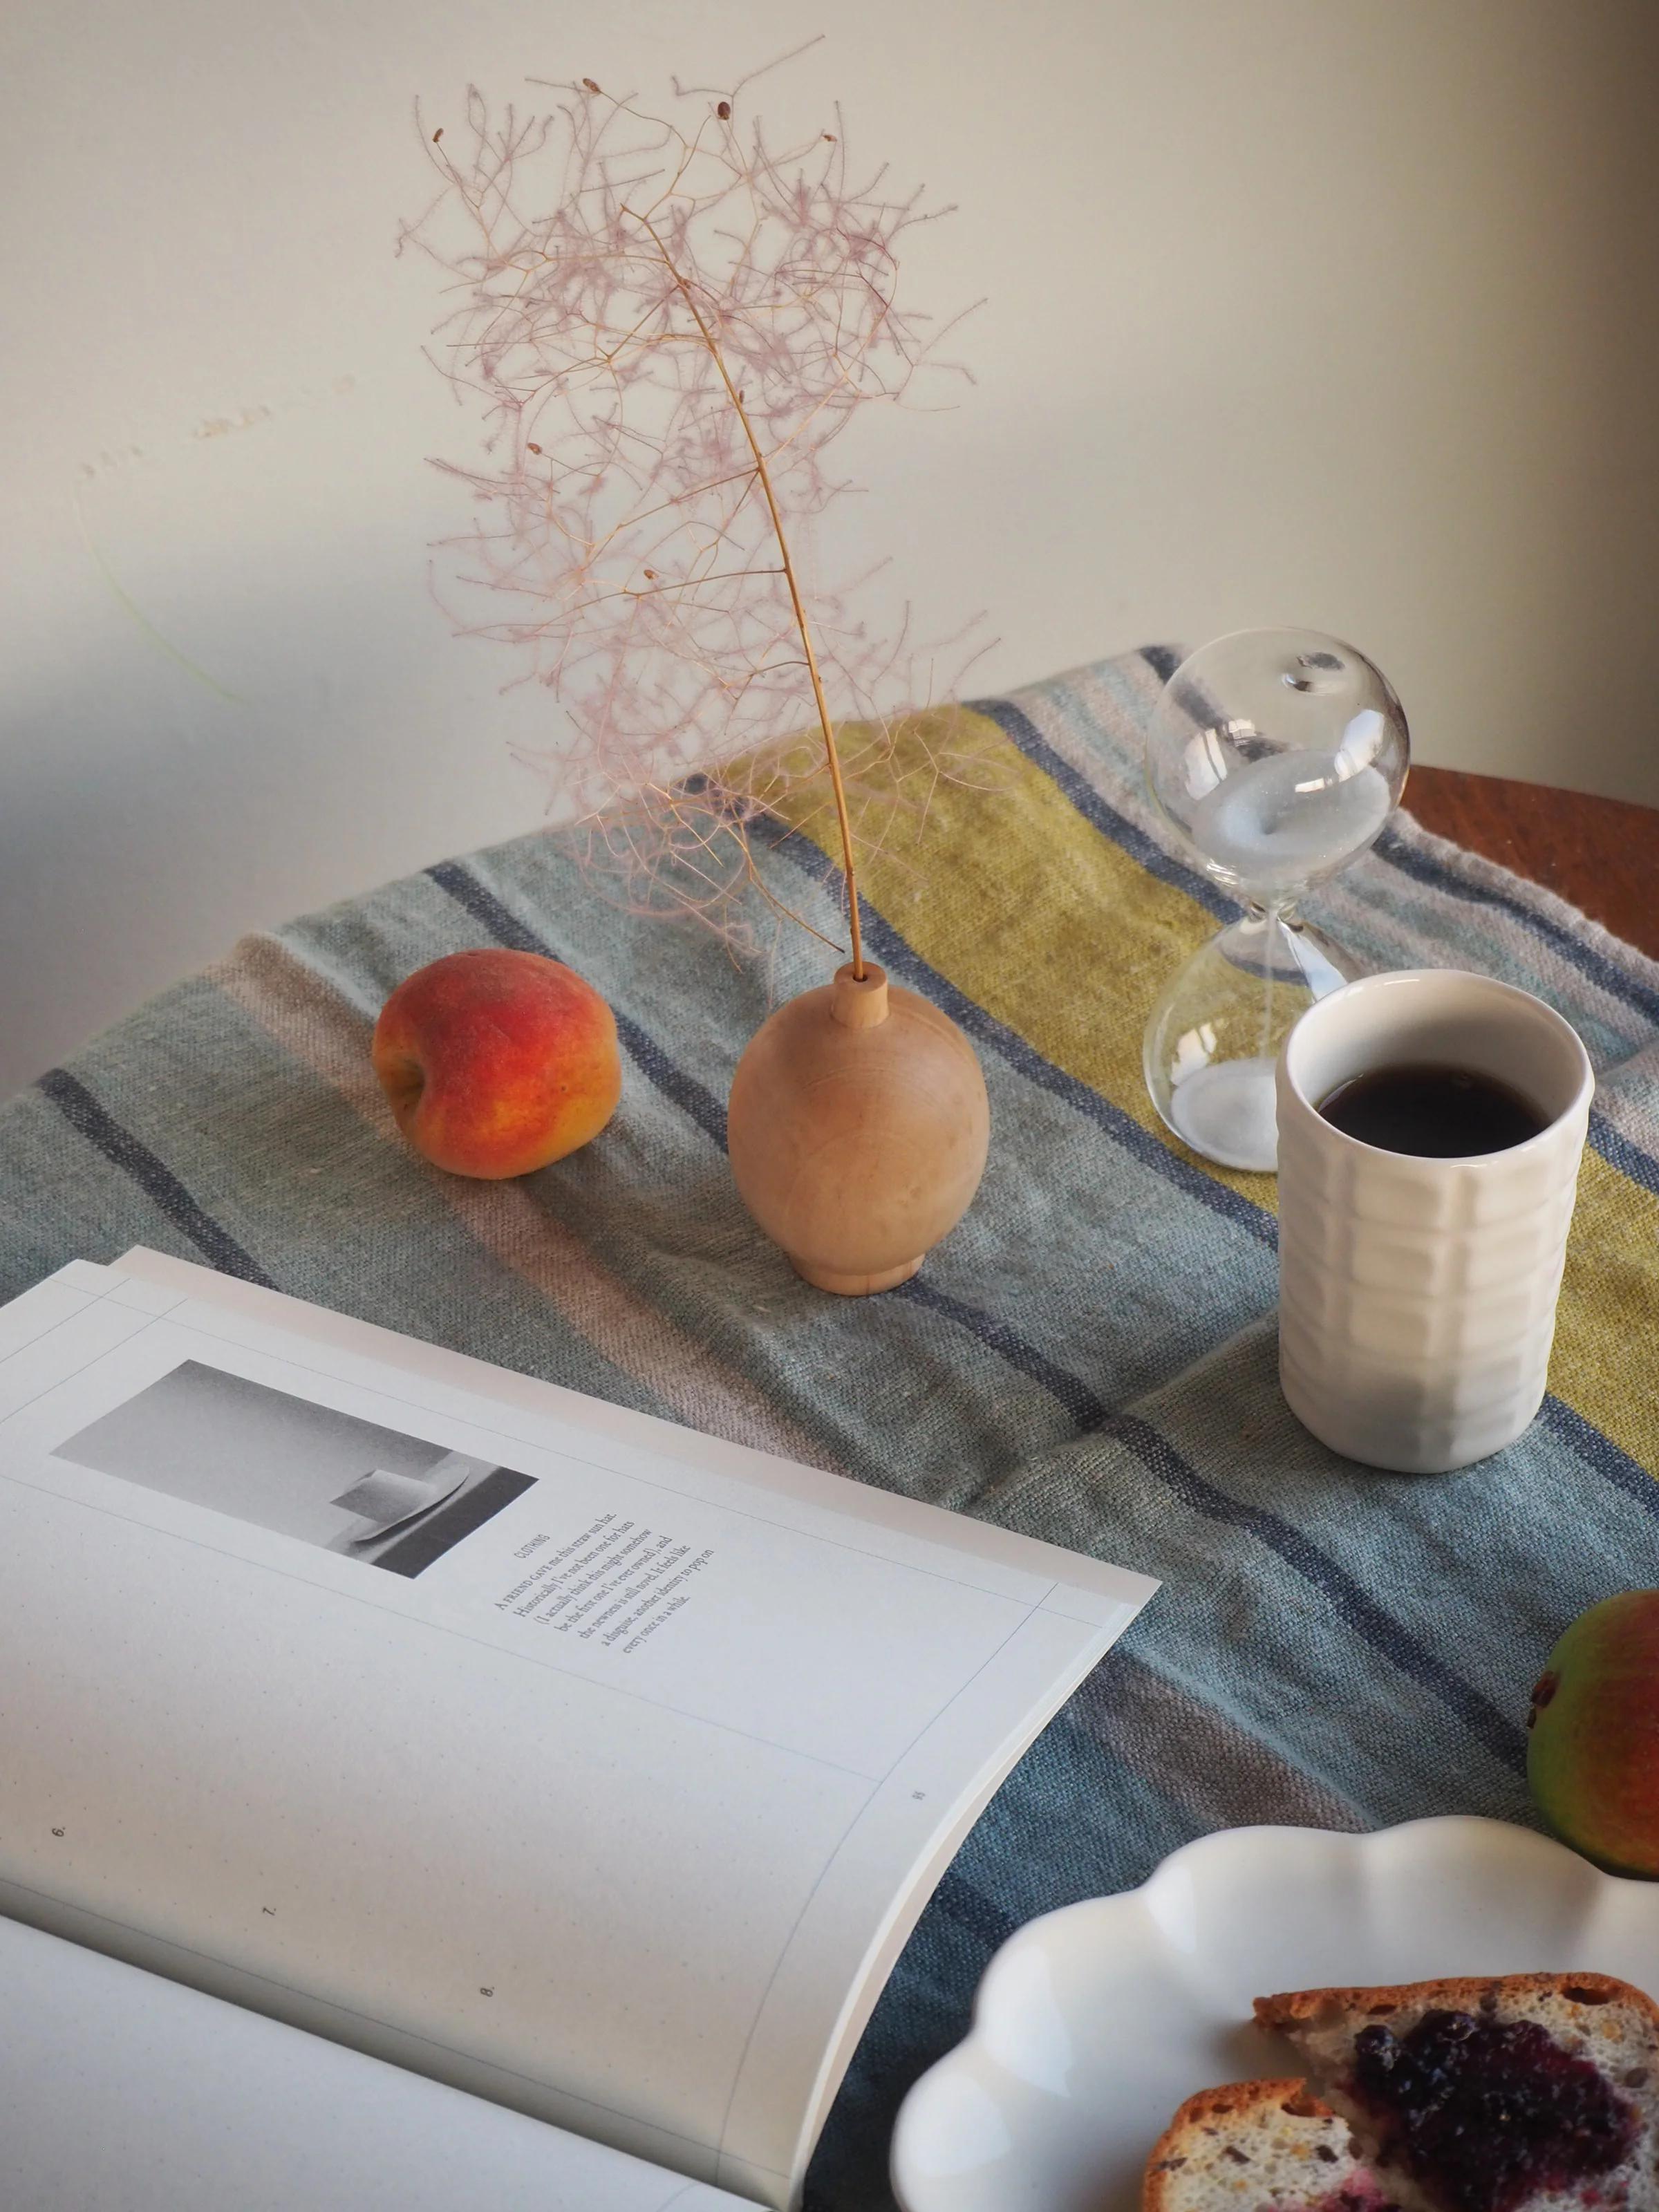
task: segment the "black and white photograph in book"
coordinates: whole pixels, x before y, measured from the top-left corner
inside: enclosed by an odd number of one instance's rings
[[[187,1360],[58,1445],[56,1456],[405,1577],[415,1577],[530,1487],[534,1478],[198,1362]]]

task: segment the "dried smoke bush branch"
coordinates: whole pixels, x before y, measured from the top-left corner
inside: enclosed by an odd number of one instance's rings
[[[976,778],[975,746],[946,715],[914,714],[936,696],[940,653],[961,660],[975,623],[943,644],[918,645],[906,609],[890,635],[872,629],[851,603],[875,571],[806,594],[799,575],[817,520],[851,485],[827,469],[824,451],[861,406],[902,401],[922,368],[935,368],[941,332],[896,304],[897,246],[936,212],[889,192],[884,171],[854,182],[840,125],[781,152],[737,112],[746,81],[723,96],[673,88],[678,120],[648,116],[586,79],[563,87],[550,114],[492,113],[472,90],[463,131],[420,131],[441,190],[402,238],[444,270],[458,302],[438,327],[432,359],[486,426],[483,463],[439,462],[488,510],[462,539],[461,588],[494,595],[489,612],[457,626],[515,647],[568,712],[571,742],[534,757],[580,827],[587,854],[636,909],[695,914],[736,943],[744,939],[744,892],[757,884],[750,831],[781,814],[809,828],[819,796],[836,817],[856,964],[860,961],[854,857],[921,817],[939,777]],[[817,737],[786,744],[816,713]]]

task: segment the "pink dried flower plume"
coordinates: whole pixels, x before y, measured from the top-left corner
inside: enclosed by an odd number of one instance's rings
[[[420,130],[441,191],[402,237],[434,258],[460,297],[438,329],[435,363],[485,421],[483,462],[440,461],[488,510],[465,538],[461,581],[507,602],[460,628],[517,647],[568,712],[571,741],[538,756],[559,799],[580,817],[589,849],[639,909],[688,911],[738,939],[743,891],[755,882],[750,830],[783,809],[799,826],[817,802],[835,809],[855,967],[862,974],[855,851],[921,815],[936,778],[973,772],[945,718],[923,717],[900,746],[898,718],[931,701],[939,650],[912,640],[908,606],[885,635],[856,615],[852,599],[874,572],[807,592],[799,566],[819,517],[851,484],[830,474],[824,452],[861,406],[903,400],[943,335],[896,304],[898,242],[935,214],[889,191],[884,170],[854,184],[840,126],[775,154],[758,120],[738,119],[747,78],[726,93],[673,86],[678,120],[651,116],[583,77],[545,114],[493,116],[476,89],[468,94],[465,133]],[[816,713],[818,740],[783,745]]]

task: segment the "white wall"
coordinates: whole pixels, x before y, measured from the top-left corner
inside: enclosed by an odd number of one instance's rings
[[[438,307],[428,270],[391,254],[396,219],[418,207],[426,179],[409,112],[417,92],[441,122],[471,77],[504,97],[534,74],[656,88],[672,72],[722,81],[821,28],[830,35],[763,103],[781,125],[844,101],[852,141],[960,204],[959,216],[917,240],[906,282],[941,307],[989,294],[963,343],[980,379],[957,413],[855,426],[869,544],[897,553],[893,581],[941,625],[984,604],[1002,641],[975,684],[998,689],[1131,643],[1294,620],[1344,633],[1380,659],[1407,700],[1422,758],[1659,799],[1653,585],[1659,541],[1659,417],[1650,384],[1659,316],[1659,162],[1649,120],[1656,10],[1629,0],[839,0],[832,10],[794,0],[612,0],[606,7],[424,0],[10,0],[0,42],[7,118],[1,215],[9,538],[0,693],[0,920],[5,946],[0,1089],[9,1087],[240,932],[537,820],[541,798],[507,749],[557,730],[544,692],[496,693],[514,667],[487,646],[453,640],[427,594],[428,548],[465,510],[423,458],[473,436],[418,350]]]

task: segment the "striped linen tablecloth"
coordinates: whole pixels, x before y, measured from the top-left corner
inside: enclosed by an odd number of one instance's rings
[[[1155,647],[955,713],[945,734],[976,766],[934,790],[920,842],[892,836],[867,864],[868,942],[894,978],[943,1006],[975,1042],[992,1097],[991,1163],[972,1212],[913,1282],[878,1300],[844,1303],[801,1285],[743,1212],[723,1158],[726,1093],[737,1054],[775,1000],[824,977],[824,950],[790,930],[767,960],[736,966],[702,933],[629,918],[600,899],[558,840],[542,834],[422,873],[240,945],[219,968],[167,992],[0,1112],[0,1291],[9,1297],[74,1255],[107,1260],[140,1241],[529,1372],[1024,1529],[1161,1577],[1166,1589],[1021,1762],[943,1881],[884,1996],[817,2153],[808,2201],[823,2212],[881,2206],[890,2118],[908,2081],[963,2032],[973,1989],[994,1946],[1035,1912],[1140,1881],[1169,1850],[1208,1828],[1267,1820],[1355,1829],[1454,1810],[1527,1820],[1523,1718],[1539,1662],[1567,1619],[1602,1595],[1659,1579],[1659,969],[1546,893],[1400,819],[1310,912],[1368,966],[1469,965],[1537,991],[1577,1024],[1600,1073],[1547,1400],[1531,1432],[1493,1461],[1451,1478],[1385,1478],[1338,1459],[1298,1429],[1276,1389],[1274,1185],[1199,1164],[1166,1137],[1142,1090],[1139,1042],[1150,1001],[1178,961],[1236,908],[1177,854],[1142,794],[1139,738],[1173,656]],[[403,975],[439,954],[483,943],[548,951],[571,961],[616,1007],[625,1058],[623,1103],[602,1139],[564,1163],[510,1186],[458,1181],[425,1166],[398,1139],[367,1060],[374,1012]],[[778,828],[763,866],[780,896],[837,936],[839,888],[814,817]]]

